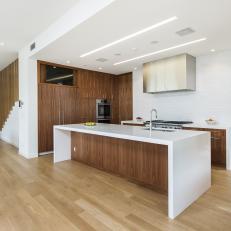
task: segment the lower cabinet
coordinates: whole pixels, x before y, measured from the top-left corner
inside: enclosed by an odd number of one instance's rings
[[[183,129],[192,130],[207,131],[211,133],[211,161],[213,165],[221,166],[225,167],[226,165],[226,130],[220,129],[216,129],[198,128],[192,128],[188,127]]]
[[[121,176],[138,183],[155,189],[161,192],[167,193],[168,189],[168,147],[165,145],[153,144],[142,142],[128,140],[81,133],[76,132],[72,132],[71,144],[72,148],[71,159],[83,163],[101,170]]]

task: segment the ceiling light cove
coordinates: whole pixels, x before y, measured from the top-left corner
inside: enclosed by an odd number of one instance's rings
[[[206,40],[208,38],[200,38],[202,39],[195,40],[185,43],[174,46],[160,50],[150,53],[143,55],[133,58],[119,62],[112,64],[115,66],[126,63],[136,60],[137,60],[148,57],[158,54],[166,52],[172,50],[183,47],[197,43],[201,42]]]
[[[86,53],[81,55],[80,57],[83,58],[90,55],[115,45],[130,39],[147,32],[152,30],[169,23],[174,21],[178,19],[175,15],[174,17],[169,18],[153,25],[149,27],[143,29],[134,33],[124,37],[111,43],[110,43],[98,48]]]

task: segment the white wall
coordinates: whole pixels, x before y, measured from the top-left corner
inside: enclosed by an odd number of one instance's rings
[[[16,147],[18,147],[18,132],[19,114],[19,110],[18,103],[17,101],[9,114],[8,118],[7,119],[1,132],[1,139],[15,146]]]
[[[37,101],[37,64],[36,60],[30,59],[28,53],[28,48],[21,50],[19,54],[19,99],[23,102],[23,106],[19,110],[19,154],[20,154],[27,158],[38,157],[38,131],[37,127],[38,122]]]
[[[39,51],[63,35],[101,10],[113,2],[115,0],[100,0],[96,1],[92,0],[79,0],[75,6],[53,24],[46,30],[33,40],[36,42],[36,47],[31,53],[30,49],[30,44],[20,50],[19,55],[19,96],[20,100],[24,103],[22,107],[19,111],[19,154],[20,154],[27,158],[32,158],[38,156],[38,120],[37,97],[37,65],[36,60],[32,58]]]
[[[159,119],[176,120],[191,120],[195,122],[202,122],[206,119],[211,116],[215,117],[221,124],[231,124],[231,50],[218,53],[213,53],[207,56],[202,56],[197,58],[197,88],[196,92],[160,93],[162,94],[147,94],[143,93],[142,67],[133,72],[133,100],[134,110],[133,115],[134,119],[138,116],[142,116],[145,120],[149,120],[149,117],[151,108],[156,108],[158,111]]]

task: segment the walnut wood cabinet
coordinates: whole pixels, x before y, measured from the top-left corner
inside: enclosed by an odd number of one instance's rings
[[[121,122],[121,120],[128,120],[132,119],[132,74],[130,73],[118,76],[106,73],[99,72],[49,63],[42,61],[38,61],[38,115],[39,119],[38,123],[39,137],[38,144],[39,142],[39,153],[44,152],[48,152],[53,150],[53,126],[59,124],[64,124],[81,123],[89,121],[96,121],[96,99],[106,98],[112,103],[112,118],[111,122],[116,124]],[[45,83],[46,75],[46,65],[60,66],[62,67],[74,69],[74,86],[65,86]]]
[[[117,76],[116,79],[117,83],[116,84],[117,89],[115,90],[116,92],[116,96],[118,100],[118,122],[121,123],[121,121],[130,120],[134,119],[133,118],[133,98],[132,79],[132,73],[128,73]]]
[[[105,171],[107,172],[116,174],[136,182],[150,187],[165,193],[168,193],[168,147],[165,145],[153,144],[142,142],[121,139],[88,134],[76,132],[72,132],[71,136],[72,148],[72,159]]]
[[[76,87],[62,86],[57,85],[53,84],[39,84],[38,87],[38,139],[39,153],[53,151],[53,125],[67,124],[78,123],[80,119],[78,111],[79,106],[78,105],[79,101],[78,100],[78,92]]]
[[[215,165],[225,167],[226,165],[226,130],[220,129],[216,129],[198,128],[194,128],[188,127],[183,129],[192,130],[206,131],[211,132],[211,161],[213,165]]]

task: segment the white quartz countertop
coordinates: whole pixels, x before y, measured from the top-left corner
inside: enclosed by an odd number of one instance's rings
[[[200,128],[217,129],[223,129],[227,130],[231,128],[231,125],[229,124],[223,124],[219,123],[212,125],[213,124],[208,124],[204,121],[205,122],[198,122],[190,124],[185,124],[184,127]],[[121,124],[125,124],[123,123],[130,124],[142,124],[145,122],[143,121],[139,122],[141,121],[131,120],[127,120],[129,121],[122,121]]]
[[[216,129],[222,129],[227,130],[231,128],[231,126],[229,125],[221,124],[217,123],[219,124],[214,124],[214,125],[201,122],[202,123],[197,123],[187,124],[183,126],[185,127],[200,128]]]
[[[121,121],[121,124],[136,124],[140,125],[144,124],[144,121],[130,120],[126,120],[128,121]]]
[[[180,130],[176,130],[172,132],[162,131],[152,131],[150,136],[150,131],[146,130],[142,127],[131,126],[111,124],[97,124],[93,127],[88,127],[82,124],[72,124],[70,125],[60,125],[54,126],[54,129],[59,129],[67,131],[79,132],[84,133],[98,135],[124,139],[152,143],[168,145],[174,142],[182,140],[201,135],[202,135],[208,132],[200,131]]]

